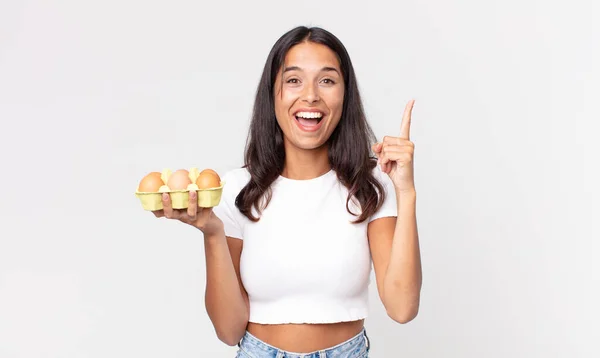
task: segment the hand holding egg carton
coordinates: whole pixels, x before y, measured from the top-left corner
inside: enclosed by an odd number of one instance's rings
[[[165,169],[161,172],[151,172],[142,178],[135,193],[141,202],[143,210],[154,211],[163,209],[162,200],[162,193],[167,193],[171,196],[172,207],[175,209],[184,209],[188,207],[189,197],[189,192],[193,190],[197,192],[197,196],[198,206],[208,208],[219,205],[224,184],[217,173],[211,169],[205,169],[199,172],[197,168],[193,167],[188,170],[184,169],[179,169],[173,172],[169,169]]]

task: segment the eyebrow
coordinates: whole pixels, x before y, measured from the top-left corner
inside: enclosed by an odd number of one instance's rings
[[[283,73],[296,70],[301,71],[303,70],[300,67],[296,66],[289,66],[284,69]],[[339,72],[336,68],[332,67],[326,66],[322,68],[321,71],[332,71],[338,73],[339,76]]]

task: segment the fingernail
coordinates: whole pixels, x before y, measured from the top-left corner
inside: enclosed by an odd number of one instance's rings
[[[168,194],[167,193],[163,193],[162,196],[163,200],[167,200],[168,198]]]

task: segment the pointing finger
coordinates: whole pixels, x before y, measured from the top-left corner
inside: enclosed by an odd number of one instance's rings
[[[383,149],[384,147],[391,145],[413,145],[415,144],[406,139],[398,137],[385,136],[381,144]]]
[[[410,137],[410,131],[411,119],[412,111],[414,104],[415,100],[410,100],[408,104],[407,104],[403,115],[400,134],[400,138],[407,139],[411,138]]]

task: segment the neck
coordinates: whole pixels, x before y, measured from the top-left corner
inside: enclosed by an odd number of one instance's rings
[[[290,179],[301,180],[313,179],[327,173],[331,168],[328,156],[328,148],[326,144],[318,148],[308,150],[296,148],[286,142],[284,146],[286,151],[284,168],[281,174],[283,176]]]

